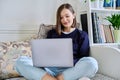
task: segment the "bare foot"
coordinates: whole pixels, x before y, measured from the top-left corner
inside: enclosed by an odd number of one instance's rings
[[[57,80],[64,80],[63,75],[61,74],[57,76]]]
[[[46,73],[42,78],[42,80],[57,80],[57,79]]]

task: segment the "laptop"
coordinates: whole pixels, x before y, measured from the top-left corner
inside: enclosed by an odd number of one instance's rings
[[[32,40],[31,42],[32,56],[33,66],[38,67],[73,67],[73,54],[72,43],[72,39],[68,38],[64,38],[60,39],[59,38],[55,39],[40,39]]]

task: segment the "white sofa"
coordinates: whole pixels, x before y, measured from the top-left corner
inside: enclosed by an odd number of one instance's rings
[[[15,73],[17,72],[15,71],[13,66],[18,57],[24,55],[32,57],[31,56],[31,49],[29,41],[31,40],[27,40],[25,41],[17,41],[9,42],[11,41],[5,42],[0,42],[0,80],[26,80],[25,78],[21,77]],[[119,73],[120,69],[120,62],[119,64],[120,58],[120,50],[118,49],[113,48],[109,47],[92,46],[91,47],[91,56],[92,56],[97,59],[97,60],[99,64],[99,69],[98,73],[90,80],[115,80],[120,79],[120,75],[119,77],[120,71]],[[38,34],[31,38],[32,39],[41,38],[39,39],[44,38],[46,37],[46,35],[47,31],[55,27],[54,25],[47,25],[41,24],[39,30]]]
[[[120,61],[119,63],[120,59],[120,49],[114,47],[102,46],[92,46],[90,47],[91,51],[90,49],[91,53],[91,57],[92,56],[97,59],[97,60],[99,64],[99,71],[98,72],[103,74],[114,78],[118,80],[120,80]]]

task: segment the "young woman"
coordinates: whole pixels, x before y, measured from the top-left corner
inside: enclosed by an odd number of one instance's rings
[[[76,18],[75,13],[71,5],[67,3],[66,4],[62,4],[58,9],[57,14],[56,29],[53,29],[48,32],[47,38],[71,38],[73,43],[73,47],[74,63],[74,67],[69,68],[55,67],[49,67],[39,68],[33,67],[32,61],[31,58],[23,56],[19,58],[16,62],[16,70],[17,70],[19,74],[23,76],[29,80],[76,80],[80,78],[86,77],[85,80],[87,80],[95,75],[98,70],[98,66],[97,62],[94,58],[90,57],[89,56],[89,41],[87,33],[76,28]]]

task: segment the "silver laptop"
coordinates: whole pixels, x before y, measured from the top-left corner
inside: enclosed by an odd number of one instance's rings
[[[33,66],[38,67],[72,67],[73,65],[73,56],[72,43],[72,39],[68,38],[66,40],[66,38],[64,39],[42,39],[32,40],[31,42],[32,50],[32,54]]]

